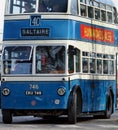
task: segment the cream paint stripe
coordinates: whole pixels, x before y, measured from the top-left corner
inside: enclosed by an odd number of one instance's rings
[[[42,40],[37,40],[39,41],[35,40],[32,40],[34,41],[30,40],[25,41],[27,40],[21,42],[23,43],[20,42],[22,41],[11,41],[7,41],[7,44],[5,44],[6,41],[2,43],[6,45],[7,45],[11,44],[9,45],[13,45],[15,44],[16,46],[16,42],[17,42],[17,45],[22,45],[20,44],[28,45],[26,44],[32,45],[34,46],[34,44],[38,44],[36,45],[35,46],[40,45],[48,45],[46,44],[51,45],[55,45],[53,44],[58,45],[63,45],[67,46],[67,44],[71,45],[69,44],[73,45],[78,48],[82,51],[93,52],[98,53],[113,54],[115,55],[115,52],[117,52],[117,48],[113,46],[107,46],[111,44],[104,45],[102,44],[95,44],[88,42],[79,41],[65,40],[57,40],[59,41],[55,40],[46,40],[45,39],[45,43],[43,43],[44,41]]]
[[[16,41],[15,40],[13,41],[4,41],[2,42],[6,45],[10,45],[8,44],[12,45],[16,44],[14,45],[31,45],[35,46],[40,45],[48,45],[46,44],[50,45],[56,45],[54,46],[59,45],[67,45],[67,43],[70,43],[74,41],[69,40],[44,40],[46,41],[42,40],[32,40],[34,41],[30,40],[22,40],[22,43],[20,40]],[[74,42],[74,43],[75,43],[76,42]],[[55,44],[55,43],[56,43],[57,44]]]
[[[56,75],[54,76],[48,76],[50,77],[44,76],[45,77],[37,76],[38,77],[34,76],[36,77],[31,76],[33,77],[25,76],[20,76],[22,77],[17,76],[13,76],[9,77],[5,76],[2,77],[1,81],[5,82],[6,81],[68,81],[69,79],[74,80],[78,79],[83,80],[81,79],[86,80],[115,80],[116,76],[115,78],[115,74],[114,76],[108,75],[99,75],[95,74],[97,75],[85,74],[81,75],[83,74],[79,74],[77,75],[73,75],[63,76],[61,77],[60,75],[60,77]]]
[[[23,75],[25,76],[9,76],[11,77],[7,76],[9,77],[5,76],[2,76],[1,82],[2,80],[3,82],[6,81],[67,81],[68,79],[68,77],[62,76],[63,77],[55,76],[49,76],[51,77],[43,76],[43,77],[38,75],[37,78],[35,75],[34,77],[32,76],[33,77],[27,76]]]
[[[38,14],[31,14],[34,15],[41,15],[41,18],[44,19],[64,19],[68,20],[66,19],[74,20],[82,22],[87,22],[85,23],[93,24],[99,26],[116,29],[117,26],[118,28],[118,25],[110,23],[99,21],[93,19],[85,18],[80,16],[76,17],[78,16],[68,15],[63,15],[65,14],[61,15],[57,13],[55,16],[55,14],[49,15],[51,14],[47,15],[49,14],[42,14],[36,13]],[[22,14],[20,15],[7,15],[5,16],[5,20],[19,20],[26,19],[30,19],[30,15],[23,14],[25,15]]]
[[[77,41],[75,42],[71,42],[69,43],[74,43],[72,44],[81,50],[81,51],[92,52],[98,53],[109,54],[113,54],[111,55],[115,54],[113,55],[117,54],[115,53],[117,50],[118,49],[114,46],[107,46],[112,44],[106,44],[108,45],[104,44],[106,45],[100,44],[96,44],[88,42]]]

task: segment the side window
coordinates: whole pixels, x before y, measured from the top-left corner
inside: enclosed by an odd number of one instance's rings
[[[102,21],[106,21],[106,11],[102,10],[101,11],[101,19]]]
[[[100,9],[96,8],[95,9],[95,19],[101,20],[100,19]]]
[[[90,73],[95,73],[96,72],[96,68],[94,67],[96,67],[95,63],[95,59],[91,58],[90,61]]]
[[[88,9],[88,16],[89,18],[93,18],[94,16],[93,7],[89,6]]]
[[[112,13],[111,12],[107,12],[107,20],[110,24],[112,21]]]
[[[104,74],[108,74],[108,60],[103,60],[103,72]]]
[[[101,59],[97,59],[97,73],[100,74],[102,73],[102,60]]]
[[[88,73],[89,69],[88,68],[88,60],[89,62],[88,58],[83,58],[82,63],[82,67],[83,73]]]
[[[81,16],[87,16],[86,7],[86,5],[82,5],[81,3],[80,10]]]
[[[113,8],[113,19],[114,23],[118,23],[117,11],[116,8]]]
[[[84,73],[88,73],[89,71],[89,52],[82,52],[82,57],[83,55],[82,62],[82,72]]]
[[[114,74],[114,61],[109,61],[109,72],[110,74]]]
[[[83,52],[82,55],[83,56],[82,61],[82,71],[83,73],[87,73],[100,74],[100,75],[103,74],[108,74],[113,75],[114,73],[114,66],[115,68],[114,57],[115,59],[114,55],[103,54],[99,53],[92,52],[92,53],[87,52]]]

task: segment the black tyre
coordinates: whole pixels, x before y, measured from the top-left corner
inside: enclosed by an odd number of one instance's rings
[[[106,110],[104,116],[104,118],[109,119],[111,116],[113,109],[113,98],[111,93],[110,91],[107,97],[106,108]]]
[[[77,93],[73,93],[72,97],[71,95],[72,98],[70,98],[68,109],[68,120],[70,124],[75,124],[77,121]]]
[[[11,110],[2,110],[2,117],[3,123],[7,124],[11,124],[12,122],[12,115],[10,111]]]

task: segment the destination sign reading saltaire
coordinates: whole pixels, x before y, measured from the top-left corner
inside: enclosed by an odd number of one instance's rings
[[[49,28],[22,28],[21,31],[21,36],[49,36]]]

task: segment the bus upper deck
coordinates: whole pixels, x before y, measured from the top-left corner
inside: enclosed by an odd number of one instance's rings
[[[5,14],[7,15],[29,13],[43,13],[43,14],[47,13],[51,14],[58,13],[62,13],[82,16],[90,18],[92,18],[103,21],[112,22],[117,22],[117,18],[116,20],[117,14],[117,10],[114,3],[113,4],[112,0],[79,0],[81,1],[75,0],[63,0],[59,1],[51,0],[11,0],[11,1],[9,5],[7,1],[8,7],[6,4],[6,9]]]
[[[117,23],[117,10],[111,0],[107,0],[107,4],[103,1],[98,0],[94,1],[88,0],[79,0],[81,1],[75,0],[65,0],[61,1],[47,0],[32,0],[28,1],[28,4],[31,4],[34,11],[25,12],[25,4],[27,4],[27,0],[8,0],[7,4],[6,5],[5,17],[4,26],[4,31],[3,40],[26,40],[34,40],[36,39],[41,40],[45,39],[46,40],[61,40],[59,39],[67,40],[65,39],[72,40],[92,40],[103,43],[110,43],[110,45],[114,44],[117,45],[116,34],[117,32],[115,31]],[[53,5],[56,5],[56,2],[59,6],[61,2],[61,8],[58,9],[60,9],[63,7],[64,10],[59,10],[55,12],[53,10]],[[40,6],[41,4],[39,3],[42,3],[48,10],[43,11],[39,11]],[[98,35],[94,36],[94,38],[91,37],[92,33],[93,30],[94,33],[98,33]],[[82,31],[83,30],[86,30],[87,27],[87,34]],[[103,35],[107,35],[106,36],[104,40]],[[80,29],[81,31],[79,34],[78,29]],[[114,34],[115,32],[115,36],[113,36]]]

